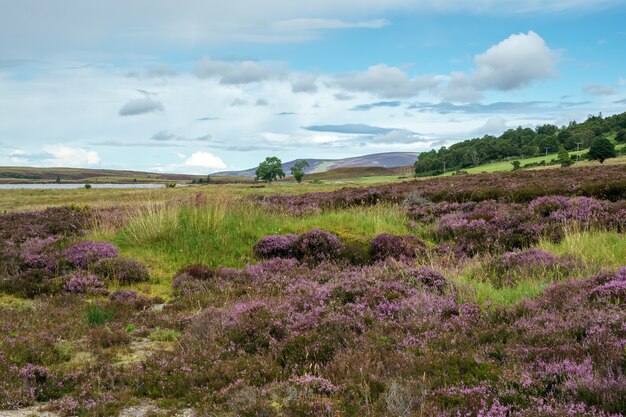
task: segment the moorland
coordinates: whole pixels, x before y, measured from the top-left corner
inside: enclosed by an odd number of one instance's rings
[[[417,179],[382,176],[359,180],[286,182],[266,184],[211,184],[155,189],[0,190],[0,364],[0,415],[97,416],[503,416],[624,416],[626,406],[626,164],[582,163],[570,167],[456,175]]]

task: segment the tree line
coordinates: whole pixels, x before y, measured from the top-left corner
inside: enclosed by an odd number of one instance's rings
[[[601,113],[597,116],[589,116],[585,122],[579,123],[574,121],[565,126],[559,127],[549,124],[538,126],[534,129],[520,127],[508,130],[498,137],[488,135],[459,142],[447,147],[420,153],[418,159],[415,163],[415,172],[417,176],[439,175],[447,171],[461,170],[487,163],[511,159],[525,158],[560,152],[563,156],[561,150],[572,151],[590,148],[595,141],[602,140],[611,143],[615,142],[626,143],[626,112],[608,117],[603,117]],[[608,144],[599,142],[594,148],[601,147],[608,150]],[[603,160],[611,156],[607,153],[602,153]]]

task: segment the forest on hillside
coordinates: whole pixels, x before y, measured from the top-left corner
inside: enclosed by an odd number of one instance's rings
[[[621,143],[626,142],[626,112],[607,117],[603,117],[601,113],[597,116],[589,116],[585,122],[579,123],[572,121],[569,125],[560,127],[549,124],[538,126],[534,129],[520,127],[508,130],[498,137],[487,135],[480,138],[469,139],[440,149],[421,153],[415,164],[415,172],[419,176],[437,175],[443,173],[444,161],[447,170],[459,170],[509,158],[524,158],[542,155],[547,152],[553,153],[558,152],[561,147],[568,151],[588,148],[598,138],[604,137]]]

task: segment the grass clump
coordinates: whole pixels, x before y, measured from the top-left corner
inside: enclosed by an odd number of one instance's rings
[[[166,342],[172,342],[177,340],[181,337],[180,333],[172,329],[169,329],[157,327],[155,330],[150,333],[148,337],[151,341]]]
[[[104,326],[108,322],[112,321],[115,316],[115,310],[111,309],[106,309],[101,306],[94,304],[88,304],[85,309],[84,318],[85,322],[90,326]]]

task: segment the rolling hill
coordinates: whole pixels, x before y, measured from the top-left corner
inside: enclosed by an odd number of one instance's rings
[[[166,174],[124,170],[96,169],[74,168],[48,168],[26,167],[0,167],[0,183],[23,183],[34,182],[38,183],[55,182],[58,176],[62,182],[79,183],[87,182],[92,183],[128,183],[132,182],[149,183],[157,182],[190,181],[196,178],[200,178],[203,176],[180,174]]]
[[[305,170],[305,173],[310,174],[321,173],[342,168],[367,167],[392,168],[412,165],[417,159],[418,153],[410,152],[388,152],[341,159],[305,159],[309,165]],[[256,167],[244,170],[218,172],[211,175],[220,176],[255,177]],[[289,175],[290,169],[299,159],[283,163],[283,170]]]

